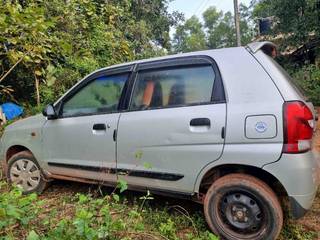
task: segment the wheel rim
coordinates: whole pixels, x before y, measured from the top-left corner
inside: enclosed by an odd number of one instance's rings
[[[236,192],[229,192],[224,194],[220,199],[218,206],[219,209],[218,214],[219,219],[223,226],[223,228],[236,234],[246,235],[251,237],[259,235],[264,231],[264,227],[266,222],[267,217],[263,206],[259,200],[256,197],[249,193],[244,191],[238,191]]]
[[[41,179],[41,175],[40,170],[36,164],[32,161],[27,159],[20,159],[15,162],[12,165],[10,169],[10,178],[11,182],[22,188],[25,191],[30,191],[36,189],[39,184]]]

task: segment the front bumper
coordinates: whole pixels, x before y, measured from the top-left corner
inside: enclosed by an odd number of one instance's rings
[[[318,186],[320,182],[320,157],[319,153],[309,151],[309,152],[298,154],[282,154],[282,155],[279,161],[265,165],[263,168],[265,170],[271,174],[278,179],[285,189],[288,195],[291,207],[292,215],[295,218],[300,218],[305,214],[307,210],[311,208],[314,199],[316,195]]]

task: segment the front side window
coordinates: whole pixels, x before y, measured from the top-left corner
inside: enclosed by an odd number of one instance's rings
[[[211,102],[212,93],[215,77],[214,69],[210,66],[197,66],[195,67],[173,68],[148,71],[143,71],[139,73],[136,81],[130,106],[130,110],[138,110],[160,108],[165,107],[184,106],[189,105],[209,103]]]
[[[126,81],[128,78],[128,74],[120,74],[122,75],[106,76],[102,76],[92,80],[89,84],[82,88],[74,95],[68,100],[64,103],[62,111],[62,116],[65,117],[97,114],[102,113],[107,113],[114,112],[118,110],[118,106],[122,91]]]

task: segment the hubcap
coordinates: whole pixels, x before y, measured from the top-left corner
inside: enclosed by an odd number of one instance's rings
[[[29,191],[33,190],[39,185],[41,178],[40,170],[39,169],[35,163],[30,160],[26,159],[20,159],[15,162],[12,165],[10,169],[10,180],[15,184],[20,187],[25,191]]]
[[[220,216],[223,223],[236,232],[250,234],[257,233],[261,228],[263,221],[263,213],[259,205],[255,199],[251,196],[245,193],[239,193],[233,193],[224,195],[220,203]]]

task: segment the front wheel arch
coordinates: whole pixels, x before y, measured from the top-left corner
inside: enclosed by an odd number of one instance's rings
[[[28,152],[32,155],[34,156],[31,150],[28,148],[22,145],[15,145],[11,146],[7,149],[5,157],[6,157],[5,161],[6,161],[7,164],[9,160],[9,159],[16,154],[22,152]]]

